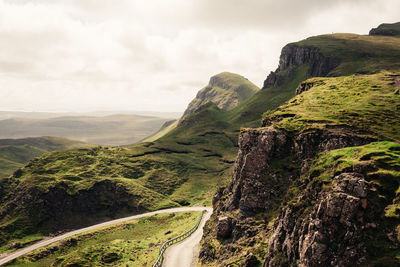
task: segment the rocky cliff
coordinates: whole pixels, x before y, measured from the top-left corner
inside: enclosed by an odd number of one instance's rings
[[[309,64],[308,72],[307,73],[307,77],[317,77],[326,76],[335,68],[339,65],[340,61],[338,58],[331,57],[327,57],[323,55],[318,47],[302,46],[295,43],[287,45],[282,49],[278,67],[275,72],[271,72],[268,76],[264,83],[263,88],[274,87],[278,87],[282,85],[285,79],[293,77],[294,71],[296,68],[301,66],[305,64]]]
[[[397,111],[400,100],[395,93],[394,74],[378,74],[333,78],[315,78],[304,82],[300,87],[304,89],[291,101],[265,116],[262,128],[242,130],[239,139],[239,151],[231,184],[216,194],[213,201],[215,210],[212,219],[207,225],[200,255],[201,262],[206,266],[227,266],[234,263],[243,266],[355,266],[381,264],[392,267],[399,263],[394,255],[400,255],[398,226],[400,222],[398,210],[400,175],[397,170],[400,166],[400,145],[390,142],[374,142],[380,140],[400,141],[394,121],[400,119]],[[365,104],[376,98],[380,99],[379,108]],[[359,97],[354,97],[352,105],[345,100],[362,92]],[[379,119],[379,114],[387,114],[387,121]],[[377,238],[381,240],[377,243],[373,240]],[[383,100],[384,95],[389,98]]]
[[[198,93],[188,106],[184,113],[182,119],[198,110],[202,105],[212,102],[218,106],[218,108],[225,110],[229,110],[235,107],[240,103],[247,99],[256,93],[259,89],[258,87],[242,76],[231,73],[225,72],[214,76],[210,78],[209,84],[198,92]]]

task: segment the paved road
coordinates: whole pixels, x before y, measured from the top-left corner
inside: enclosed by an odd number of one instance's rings
[[[203,228],[206,222],[210,217],[212,213],[213,208],[206,208],[207,213],[205,213],[201,222],[198,229],[189,237],[183,241],[172,246],[167,249],[165,253],[165,260],[163,266],[168,267],[189,267],[196,266],[196,260],[198,256],[199,250],[199,243],[201,240],[203,233]]]
[[[147,213],[126,217],[98,224],[66,233],[62,235],[40,241],[32,245],[18,250],[5,256],[5,257],[0,259],[0,266],[10,261],[26,254],[34,250],[62,240],[73,236],[79,234],[89,231],[98,229],[99,228],[133,220],[157,214],[166,213],[180,212],[193,211],[212,210],[211,208],[199,207],[184,207],[180,208],[175,208],[165,209]]]

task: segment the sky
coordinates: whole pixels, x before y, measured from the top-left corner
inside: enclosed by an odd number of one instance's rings
[[[281,49],[285,44],[303,39],[313,35],[341,32],[367,34],[370,29],[384,22],[389,23],[400,21],[400,1],[394,0],[177,0],[0,0],[0,110],[41,111],[143,110],[170,112],[183,111],[191,100],[202,87],[206,86],[211,76],[226,71],[241,74],[260,87],[270,71],[277,69]]]

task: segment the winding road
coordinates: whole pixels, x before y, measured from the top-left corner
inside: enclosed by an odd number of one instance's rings
[[[186,267],[192,266],[193,260],[198,250],[197,246],[201,239],[204,224],[210,217],[213,209],[208,207],[183,207],[179,208],[175,208],[165,209],[117,219],[105,222],[76,230],[51,238],[40,241],[27,247],[23,248],[11,253],[0,259],[0,266],[11,261],[32,251],[73,236],[79,234],[89,231],[95,230],[99,228],[129,221],[158,214],[193,211],[201,211],[205,210],[207,211],[204,215],[201,223],[198,229],[188,238],[183,241],[172,246],[166,250],[166,260],[164,264],[165,267],[174,266]],[[174,265],[177,262],[183,264]],[[181,248],[176,251],[175,247]],[[179,245],[185,245],[182,247]]]
[[[164,256],[165,260],[164,261],[163,266],[168,267],[191,267],[196,266],[196,261],[199,251],[198,243],[200,243],[203,233],[203,228],[206,222],[210,217],[212,213],[212,209],[208,208],[206,213],[203,216],[203,218],[197,230],[190,236],[181,242],[174,245],[168,248],[165,252]]]

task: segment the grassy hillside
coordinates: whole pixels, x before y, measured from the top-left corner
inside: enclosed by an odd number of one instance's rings
[[[3,198],[0,207],[1,244],[5,245],[13,239],[23,238],[30,234],[45,234],[62,229],[75,227],[108,218],[171,206],[202,204],[210,205],[213,197],[217,189],[226,185],[230,180],[232,166],[238,152],[237,139],[241,127],[253,127],[259,125],[264,112],[272,111],[293,97],[300,82],[309,78],[309,69],[316,64],[309,60],[277,73],[284,79],[282,85],[261,90],[235,108],[228,111],[222,110],[212,103],[205,104],[196,112],[187,116],[177,127],[158,140],[126,147],[116,148],[101,147],[52,153],[38,158],[23,168],[21,174],[2,182],[0,189],[0,194]],[[340,63],[327,75],[344,75],[354,72],[368,72],[377,73],[381,69],[393,69],[398,71],[400,54],[400,38],[389,37],[340,34],[314,37],[291,45],[299,47],[307,46],[316,48],[327,57],[337,57]],[[386,74],[378,74],[365,79],[379,79]],[[326,79],[327,91],[333,80]],[[398,108],[389,98],[390,108]],[[343,83],[352,82],[351,78],[343,79]],[[395,126],[390,126],[388,133],[395,130]],[[367,90],[367,86],[361,88],[360,94]],[[382,80],[380,85],[386,88],[386,82]],[[360,101],[370,101],[359,96]],[[350,119],[352,115],[341,113]],[[364,81],[357,81],[362,86]],[[386,90],[384,96],[376,96],[386,98]]]
[[[375,35],[394,36],[400,36],[400,22],[396,23],[384,23],[375,28],[370,31],[370,35]]]
[[[44,153],[51,151],[65,149],[71,149],[75,148],[88,146],[88,144],[76,141],[69,140],[64,138],[52,137],[40,137],[36,138],[10,139],[0,139],[0,178],[4,178],[10,175],[19,168],[24,166],[28,161]]]
[[[171,131],[175,128],[176,128],[178,124],[178,120],[172,120],[174,121],[169,121],[163,124],[159,131],[143,140],[142,142],[153,142],[159,139]]]
[[[25,256],[14,261],[6,266],[51,266],[54,264],[61,266],[125,266],[150,266],[158,259],[159,249],[164,242],[183,233],[193,227],[201,212],[186,212],[182,213],[161,214],[125,223],[78,235],[66,240],[32,252]]]
[[[319,48],[323,55],[330,58],[336,58],[340,60],[340,65],[331,72],[330,72],[329,76],[334,76],[349,75],[355,73],[374,73],[380,70],[389,70],[400,69],[400,63],[398,60],[400,56],[400,39],[396,37],[386,36],[373,36],[350,34],[333,34],[311,37],[297,43],[295,45],[306,47],[315,47]]]
[[[317,128],[334,128],[335,125],[340,125],[371,136],[384,140],[400,141],[400,97],[396,94],[395,77],[400,77],[400,73],[381,72],[381,73],[370,75],[355,75],[332,78],[311,78],[302,83],[312,85],[311,89],[298,95],[287,103],[276,109],[273,113],[267,112],[264,118],[265,124],[272,124],[276,127],[284,129],[287,131],[302,132]]]

